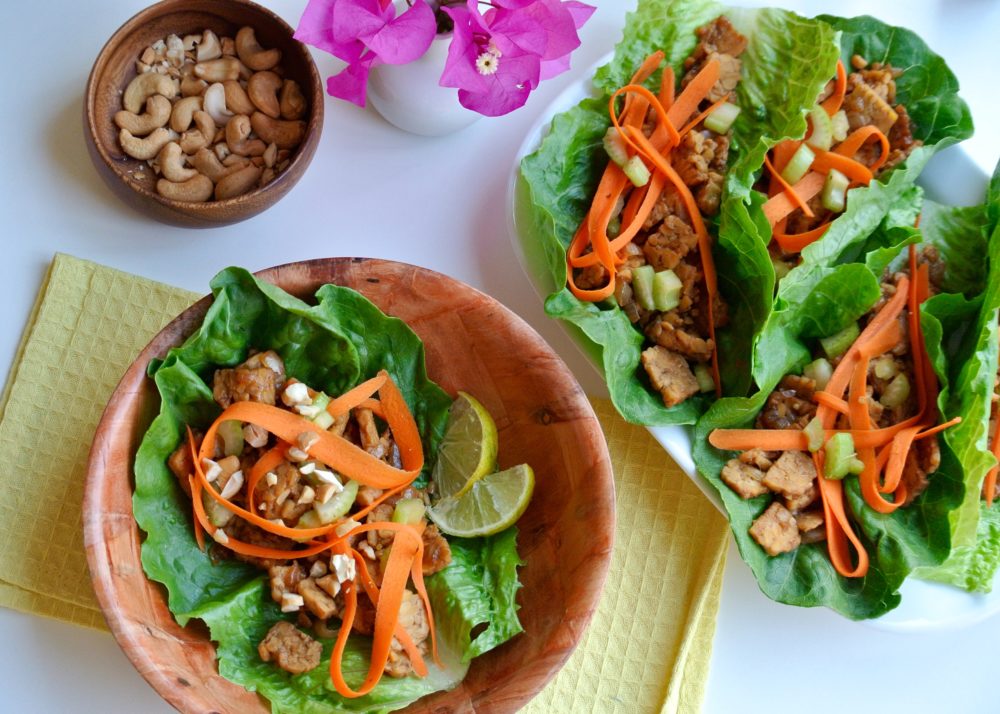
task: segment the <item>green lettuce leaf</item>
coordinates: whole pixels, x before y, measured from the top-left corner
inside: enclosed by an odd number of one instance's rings
[[[516,547],[517,529],[512,528],[486,539],[452,540],[452,561],[448,568],[428,581],[428,591],[433,603],[435,615],[459,629],[451,641],[459,643],[462,661],[466,662],[498,646],[523,630],[517,616],[516,595],[521,586],[516,577],[517,568],[523,564],[518,555]],[[487,626],[472,637],[471,633],[482,625]]]
[[[544,263],[553,291],[546,302],[546,313],[570,323],[602,368],[615,406],[628,421],[649,425],[693,423],[707,404],[700,396],[668,409],[646,381],[639,366],[643,337],[617,307],[580,302],[565,287],[565,251],[587,209],[607,159],[600,143],[608,125],[606,93],[625,83],[647,54],[661,49],[680,77],[683,73],[682,63],[698,42],[694,30],[724,13],[749,40],[737,99],[743,110],[733,127],[733,138],[713,254],[719,274],[720,291],[730,307],[730,327],[719,331],[723,383],[726,393],[746,393],[750,383],[750,346],[770,307],[775,275],[760,232],[767,229],[751,187],[767,150],[780,140],[805,134],[805,113],[834,71],[838,51],[833,30],[824,23],[803,19],[787,11],[770,9],[736,10],[702,0],[642,0],[627,20],[623,38],[610,64],[597,71],[594,85],[601,94],[554,118],[551,130],[537,151],[523,160],[517,188],[518,224],[529,263]]]
[[[962,416],[963,422],[945,432],[944,438],[962,458],[966,466],[966,493],[962,505],[951,516],[955,549],[948,561],[938,568],[920,569],[918,577],[949,583],[974,591],[989,592],[1000,561],[1000,507],[987,508],[980,497],[984,475],[997,463],[990,450],[989,422],[994,384],[1000,358],[1000,209],[1000,168],[999,164],[988,187],[986,202],[979,207],[942,209],[938,212],[939,225],[934,230],[939,248],[968,256],[971,278],[963,276],[972,285],[985,283],[985,290],[977,300],[942,302],[929,301],[927,313],[940,321],[944,331],[961,355],[953,372],[953,388],[945,416]],[[973,266],[982,264],[982,255],[987,255],[988,279],[976,281]]]
[[[276,350],[284,360],[288,374],[326,392],[339,393],[384,368],[392,375],[416,418],[427,454],[435,454],[443,433],[452,399],[427,377],[422,342],[402,321],[385,315],[359,293],[329,284],[318,291],[316,304],[307,304],[237,268],[228,268],[212,281],[214,300],[201,326],[185,343],[149,367],[161,397],[161,406],[139,446],[136,459],[133,507],[137,523],[146,535],[141,552],[145,574],[166,587],[169,607],[182,626],[192,617],[204,620],[218,646],[220,674],[270,699],[274,712],[382,712],[401,708],[428,693],[455,686],[464,677],[468,660],[519,633],[515,595],[518,590],[516,536],[514,529],[488,538],[450,541],[456,561],[426,581],[441,609],[436,614],[444,669],[431,665],[429,678],[383,679],[370,695],[347,701],[330,688],[328,672],[330,642],[324,642],[324,666],[296,677],[260,660],[255,648],[274,621],[288,617],[271,600],[260,571],[236,560],[216,560],[199,550],[193,536],[190,505],[165,462],[182,440],[185,424],[203,428],[220,413],[207,381],[216,367],[236,365],[246,359],[250,347]],[[356,686],[367,673],[369,640],[352,635],[344,661],[345,678]],[[481,576],[477,588],[461,588],[471,572]],[[484,624],[486,629],[473,640],[472,630]]]

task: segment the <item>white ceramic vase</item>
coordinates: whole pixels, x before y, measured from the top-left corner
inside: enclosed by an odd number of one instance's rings
[[[458,131],[480,119],[482,115],[462,107],[458,100],[457,89],[439,86],[452,35],[448,33],[436,37],[425,55],[413,62],[403,65],[379,65],[371,69],[366,95],[374,108],[388,121],[399,128],[412,133],[425,136],[440,136]]]

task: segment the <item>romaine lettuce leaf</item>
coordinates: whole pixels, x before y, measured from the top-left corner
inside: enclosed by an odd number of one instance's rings
[[[944,250],[954,246],[956,254],[968,247],[969,270],[973,279],[961,275],[972,284],[977,284],[972,267],[983,262],[982,256],[986,254],[989,271],[983,294],[976,300],[929,301],[925,316],[938,320],[961,356],[953,370],[953,385],[945,416],[962,416],[963,421],[945,433],[944,438],[961,457],[966,467],[966,492],[962,506],[951,515],[955,550],[947,562],[939,568],[919,570],[918,577],[950,583],[971,590],[989,592],[1000,560],[1000,506],[986,507],[980,496],[985,473],[997,463],[990,450],[989,420],[1000,351],[1000,204],[1000,168],[999,164],[988,187],[986,203],[977,207],[939,210],[936,244]]]
[[[518,188],[519,227],[526,250],[543,256],[555,291],[546,302],[546,312],[576,327],[601,365],[617,410],[629,421],[649,425],[693,423],[706,404],[699,396],[669,410],[645,382],[639,367],[642,337],[618,308],[581,302],[565,289],[565,250],[585,213],[607,160],[600,143],[608,123],[606,92],[625,83],[644,57],[655,50],[663,50],[679,76],[683,74],[682,62],[698,42],[693,30],[724,13],[750,41],[743,59],[743,76],[737,92],[743,111],[736,122],[713,254],[718,268],[720,289],[730,308],[730,328],[719,332],[724,390],[729,393],[745,393],[750,384],[750,343],[770,308],[775,274],[759,231],[767,229],[750,188],[767,150],[780,140],[805,134],[805,113],[833,72],[838,52],[833,31],[824,23],[807,20],[780,9],[735,10],[702,0],[641,0],[636,11],[628,16],[623,38],[610,64],[597,72],[594,83],[603,95],[586,101],[557,117],[539,149],[522,162]]]
[[[190,505],[165,463],[182,439],[185,424],[203,428],[220,413],[207,381],[216,367],[237,364],[245,359],[250,348],[275,349],[283,357],[289,374],[329,393],[339,393],[383,368],[390,372],[417,420],[427,454],[435,454],[443,433],[452,399],[427,377],[422,342],[402,321],[386,316],[361,295],[348,289],[329,285],[318,290],[316,305],[307,304],[237,268],[228,268],[212,281],[214,300],[201,326],[183,345],[149,366],[162,403],[140,446],[136,457],[133,507],[137,523],[146,534],[141,553],[145,574],[166,587],[169,607],[181,625],[193,617],[205,620],[218,647],[220,674],[269,698],[275,712],[389,711],[403,707],[427,693],[455,686],[463,678],[469,659],[498,645],[520,632],[516,602],[518,560],[515,529],[487,538],[450,541],[455,557],[450,567],[426,580],[434,597],[444,670],[432,665],[429,678],[383,679],[370,695],[345,701],[329,685],[328,663],[330,643],[325,643],[324,666],[295,677],[259,660],[255,647],[273,623],[284,616],[268,594],[260,571],[236,560],[216,560],[198,549],[193,536]],[[349,683],[359,684],[367,670],[367,639],[352,635],[343,667]],[[475,588],[463,587],[472,572],[481,577]],[[472,630],[482,624],[487,627],[473,639]]]

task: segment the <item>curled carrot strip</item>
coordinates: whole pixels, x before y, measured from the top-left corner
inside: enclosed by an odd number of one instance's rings
[[[839,111],[846,95],[847,75],[844,63],[838,59],[836,74],[835,87],[831,96],[824,100],[821,105],[826,113],[831,117]]]
[[[849,410],[847,402],[841,398],[833,395],[825,391],[816,391],[813,396],[814,400],[819,404],[826,406],[835,411],[841,414],[847,414]]]
[[[768,199],[762,207],[763,212],[772,227],[788,216],[798,207],[798,203],[790,198],[786,192],[781,192]],[[816,172],[810,172],[792,187],[798,199],[803,202],[807,201],[819,194],[825,181],[825,177],[821,174]]]
[[[770,172],[772,181],[776,182],[784,193],[799,210],[800,208],[807,217],[814,217],[814,214],[806,202],[797,192],[794,187],[787,182],[780,174],[767,156],[765,156],[764,161],[766,167]]]
[[[872,125],[861,127],[850,134],[846,139],[832,150],[836,153],[848,157],[853,157],[867,141],[874,138],[879,142],[881,151],[878,159],[869,167],[872,172],[876,171],[884,165],[890,153],[890,143],[886,135],[876,127]]]
[[[814,229],[800,233],[794,234],[789,234],[779,230],[775,230],[771,235],[785,253],[795,253],[800,252],[813,243],[820,239],[830,227],[830,223],[828,222]]]
[[[831,152],[814,148],[815,158],[812,164],[814,170],[824,173],[828,173],[832,170],[840,171],[853,183],[868,185],[873,178],[872,170],[855,160],[836,152]]]

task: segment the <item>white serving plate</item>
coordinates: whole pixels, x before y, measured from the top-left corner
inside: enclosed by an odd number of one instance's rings
[[[900,589],[902,600],[898,607],[881,617],[865,623],[877,628],[900,632],[919,632],[966,627],[1000,612],[1000,585],[987,595],[969,593],[955,587],[908,578]],[[609,53],[547,106],[527,134],[516,155],[508,187],[508,232],[520,264],[542,301],[555,290],[541,254],[523,240],[518,227],[518,205],[517,184],[521,160],[537,148],[548,131],[553,117],[592,95],[591,78],[597,68],[609,62],[612,57]],[[988,177],[960,147],[951,147],[933,158],[919,180],[931,200],[954,205],[974,205],[982,202]],[[724,513],[721,501],[715,489],[697,474],[691,453],[692,429],[684,426],[646,427],[652,435],[714,505]],[[594,368],[600,372],[593,347],[579,333],[560,321]]]

